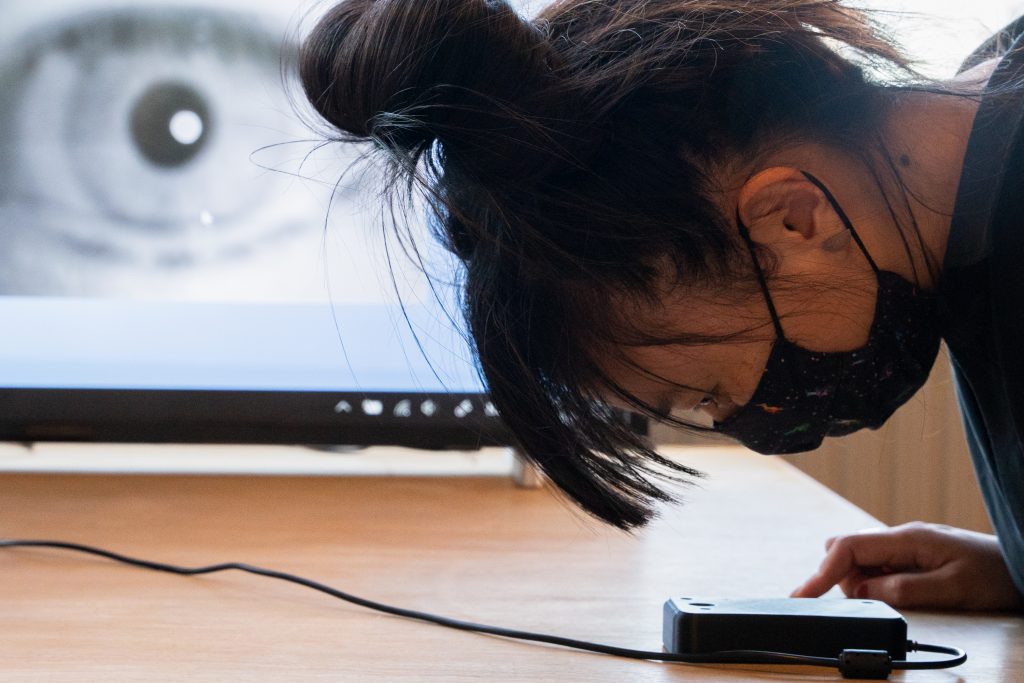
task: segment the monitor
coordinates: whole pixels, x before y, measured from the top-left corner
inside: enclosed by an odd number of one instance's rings
[[[286,87],[299,29],[317,5],[291,0],[199,0],[170,4],[102,0],[40,0],[4,3],[0,34],[0,194],[0,440],[351,444],[395,444],[435,449],[508,443],[508,435],[484,392],[457,310],[457,264],[431,240],[411,212],[421,259],[410,258],[395,239],[386,239],[374,167],[358,162],[361,150],[321,144],[296,114]]]

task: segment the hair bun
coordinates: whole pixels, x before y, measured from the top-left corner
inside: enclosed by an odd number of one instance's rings
[[[370,138],[392,151],[415,157],[435,140],[441,141],[446,159],[458,158],[468,170],[503,175],[528,162],[531,148],[550,156],[560,132],[551,129],[551,120],[565,121],[557,110],[562,106],[549,62],[552,52],[543,34],[536,26],[520,18],[505,0],[345,0],[331,9],[317,24],[302,46],[299,74],[306,96],[325,121],[357,138]]]

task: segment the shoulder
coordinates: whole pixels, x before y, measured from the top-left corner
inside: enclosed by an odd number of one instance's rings
[[[1002,55],[996,55],[983,60],[966,69],[962,69],[951,81],[958,86],[965,86],[974,85],[983,86],[991,78],[992,74],[1002,59]]]
[[[967,59],[958,79],[986,79],[966,150],[943,263],[942,296],[950,311],[945,332],[950,349],[967,368],[971,354],[982,351],[988,367],[997,371],[986,380],[994,394],[1014,403],[1001,408],[1014,416],[1008,420],[1006,414],[996,423],[1014,423],[1024,433],[1024,355],[1018,351],[1024,343],[1024,316],[1019,315],[1024,302],[1024,182],[1024,86],[1024,16],[993,35]]]
[[[1024,31],[1024,14],[1007,24],[988,38],[972,52],[963,62],[957,74],[961,74],[971,71],[983,63],[995,59],[998,63],[998,58],[1005,54],[1016,40]]]

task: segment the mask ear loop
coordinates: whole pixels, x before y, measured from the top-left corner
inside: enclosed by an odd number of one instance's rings
[[[739,232],[746,244],[750,253],[755,271],[767,305],[771,319],[775,328],[778,338],[782,340],[786,339],[775,307],[769,292],[765,275],[760,265],[756,255],[756,248],[750,235],[748,230],[740,218],[738,206],[735,214]]]
[[[818,179],[810,173],[802,170],[801,173],[811,182],[822,191],[825,196],[840,219],[844,226],[850,233],[855,242],[864,255],[875,274],[879,275],[879,269],[870,255],[861,239],[852,224],[852,223],[828,188]]]
[[[869,253],[845,212],[829,189],[817,178],[809,172],[801,170],[802,174],[811,182],[820,189],[863,254],[875,274],[876,278],[880,277],[879,269]],[[849,367],[845,363],[836,381],[837,388],[845,378]],[[832,402],[836,400],[837,392],[834,388]],[[831,405],[828,413],[831,415]]]
[[[767,280],[756,256],[756,248],[747,228],[740,218],[739,208],[737,206],[736,215],[736,220],[739,232],[746,244],[751,257],[755,272],[766,302],[772,322],[777,334],[776,349],[788,343],[767,285]],[[721,429],[723,425],[734,423],[740,415],[756,410],[749,402],[721,422],[715,421],[713,426],[716,431]],[[800,386],[800,378],[793,374],[792,367],[786,364],[792,383],[796,386]]]

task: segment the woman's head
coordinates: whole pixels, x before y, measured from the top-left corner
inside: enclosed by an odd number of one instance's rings
[[[562,490],[594,515],[627,529],[649,519],[652,501],[669,498],[658,481],[696,472],[662,458],[624,424],[610,403],[656,415],[665,396],[696,402],[723,381],[712,372],[690,385],[695,368],[721,368],[740,356],[754,368],[766,358],[773,339],[748,251],[737,233],[737,212],[758,215],[783,209],[781,224],[808,214],[802,192],[778,192],[801,178],[772,175],[762,162],[777,149],[793,145],[858,156],[879,127],[889,102],[885,87],[867,77],[863,64],[907,75],[910,67],[862,14],[829,0],[561,0],[525,22],[502,0],[345,0],[326,13],[304,43],[300,69],[304,93],[341,140],[373,140],[393,172],[427,200],[437,237],[464,262],[464,311],[491,397],[522,448]],[[649,361],[656,356],[687,366],[686,372],[661,374]],[[744,399],[741,379],[752,373],[738,371],[727,392],[734,406]],[[771,277],[776,271],[772,251],[758,249],[758,259]],[[817,246],[837,237],[819,229]]]

